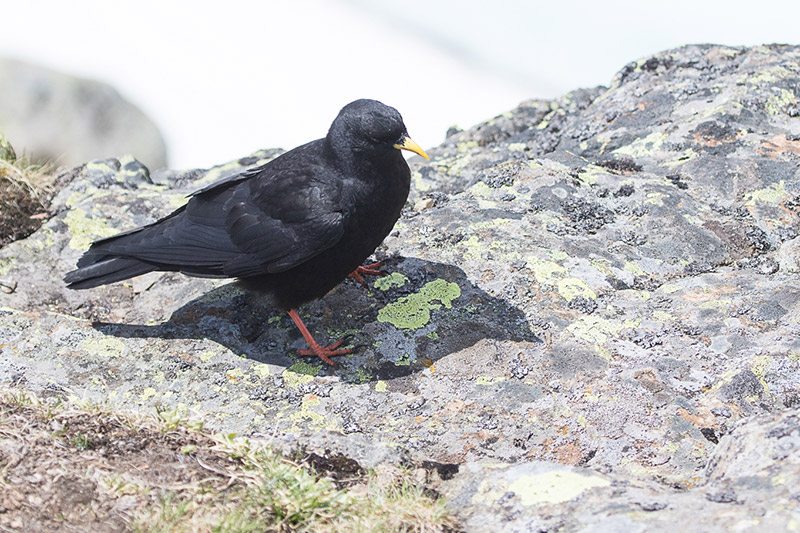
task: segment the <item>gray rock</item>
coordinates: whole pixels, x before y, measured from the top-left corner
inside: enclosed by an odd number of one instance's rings
[[[136,107],[121,96],[116,90],[104,83],[77,77],[19,61],[0,58],[0,128],[20,151],[37,160],[55,161],[60,165],[72,167],[93,159],[115,157],[130,153],[151,168],[167,167],[167,157],[165,143],[156,125]]]
[[[57,214],[30,238],[0,249],[0,278],[17,281],[17,292],[0,295],[0,379],[50,394],[71,394],[136,408],[169,407],[201,411],[211,427],[253,435],[278,434],[280,439],[376,462],[429,464],[429,475],[471,531],[623,531],[785,529],[799,522],[795,427],[800,403],[800,281],[797,276],[800,187],[799,46],[744,48],[688,46],[627,65],[606,88],[577,91],[552,102],[531,102],[473,129],[452,134],[427,163],[413,166],[415,188],[403,218],[378,253],[393,275],[372,282],[368,291],[348,279],[323,299],[300,310],[320,342],[349,333],[358,349],[335,370],[292,352],[305,343],[281,311],[228,283],[161,273],[83,293],[66,290],[60,280],[93,239],[151,221],[178,206],[190,190],[276,155],[267,151],[202,173],[149,172],[133,159],[95,161],[78,170],[54,203]]]

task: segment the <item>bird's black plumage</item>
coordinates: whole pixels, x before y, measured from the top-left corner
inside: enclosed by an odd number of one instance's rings
[[[409,194],[410,171],[399,149],[409,149],[425,156],[424,151],[411,141],[398,111],[375,100],[358,100],[343,107],[326,136],[296,148],[259,167],[231,176],[193,193],[185,206],[152,224],[95,242],[78,262],[78,268],[64,276],[69,288],[84,289],[126,279],[151,271],[178,271],[191,276],[238,278],[245,287],[273,295],[278,305],[288,310],[322,296],[358,268],[391,231]]]

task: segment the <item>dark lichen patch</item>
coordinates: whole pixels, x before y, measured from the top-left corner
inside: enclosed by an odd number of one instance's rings
[[[668,180],[679,189],[683,190],[687,190],[689,187],[685,181],[685,177],[679,174],[673,174],[665,176]]]
[[[643,167],[631,159],[625,158],[621,158],[617,159],[611,159],[601,160],[595,163],[596,165],[607,169],[616,174],[624,175],[642,171]]]
[[[736,141],[737,132],[734,128],[727,124],[714,121],[707,121],[698,125],[690,134],[693,135],[696,142],[709,146],[716,146],[720,144]]]
[[[577,197],[571,197],[561,201],[561,208],[570,220],[572,228],[578,231],[590,234],[595,233],[604,226],[614,221],[615,217],[614,212],[598,203],[595,203],[583,198]]]
[[[628,197],[632,195],[635,191],[635,187],[630,184],[622,184],[618,189],[613,192],[613,196],[616,198],[624,197]]]
[[[313,472],[318,475],[327,477],[334,481],[339,488],[352,486],[361,482],[367,473],[365,469],[361,467],[357,461],[340,453],[330,454],[325,456],[312,452],[304,456],[301,461],[310,466]]]

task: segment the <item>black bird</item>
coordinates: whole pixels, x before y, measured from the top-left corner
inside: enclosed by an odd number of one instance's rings
[[[289,314],[311,349],[299,351],[303,355],[315,355],[334,366],[330,356],[351,353],[351,349],[337,349],[343,341],[324,347],[318,344],[304,325],[295,308],[323,296],[349,275],[361,281],[360,274],[378,274],[378,264],[360,266],[386,237],[398,219],[410,189],[410,171],[399,150],[410,150],[428,159],[427,155],[409,136],[400,114],[393,108],[374,100],[360,99],[343,107],[325,137],[298,147],[257,168],[222,179],[191,194],[187,204],[154,223],[96,241],[64,279],[70,289],[85,289],[126,279],[153,271],[177,271],[194,277],[237,278],[244,287],[270,295]]]

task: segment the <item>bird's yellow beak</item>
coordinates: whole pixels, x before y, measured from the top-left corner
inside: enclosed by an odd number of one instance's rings
[[[407,150],[415,153],[419,155],[427,160],[430,160],[430,158],[420,146],[409,137],[405,134],[398,143],[393,145],[394,148],[401,150]]]

